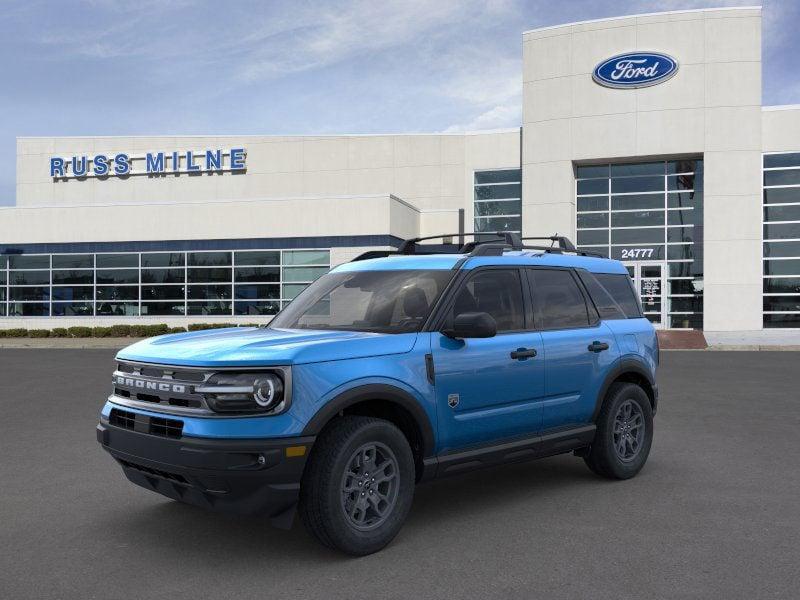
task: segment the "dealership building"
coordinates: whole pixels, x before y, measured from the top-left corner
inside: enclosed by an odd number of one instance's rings
[[[560,25],[523,32],[523,118],[519,129],[455,134],[295,136],[23,137],[17,140],[16,206],[0,209],[0,327],[49,327],[121,323],[264,322],[326,270],[369,250],[396,248],[404,238],[460,231],[514,231],[526,236],[562,234],[582,248],[625,261],[640,292],[647,317],[661,328],[741,331],[800,328],[800,106],[762,106],[762,9],[728,8],[639,15]]]

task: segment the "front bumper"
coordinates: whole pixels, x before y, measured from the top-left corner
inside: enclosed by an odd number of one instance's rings
[[[97,426],[97,440],[121,466],[125,475],[131,482],[171,498],[195,505],[221,511],[247,515],[262,515],[270,518],[277,527],[291,527],[300,488],[300,482],[307,458],[315,438],[311,436],[284,438],[236,440],[184,437],[173,439],[116,427],[103,418]]]

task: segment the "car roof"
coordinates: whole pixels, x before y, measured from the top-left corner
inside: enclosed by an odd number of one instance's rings
[[[605,258],[555,252],[548,252],[536,250],[527,250],[513,251],[509,250],[498,256],[457,254],[397,255],[351,262],[340,265],[332,270],[336,273],[377,270],[446,270],[456,268],[467,270],[485,266],[538,266],[580,268],[597,273],[628,274],[625,266],[619,261]]]

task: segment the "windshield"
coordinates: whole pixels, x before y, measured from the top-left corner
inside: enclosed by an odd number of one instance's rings
[[[363,271],[326,274],[311,285],[274,318],[269,327],[291,329],[327,329],[389,333],[406,333],[419,331],[446,285],[453,276],[454,270],[388,270],[384,271]]]

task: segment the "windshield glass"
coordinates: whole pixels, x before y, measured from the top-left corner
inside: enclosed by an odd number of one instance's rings
[[[363,271],[326,274],[311,285],[274,318],[269,327],[291,329],[328,329],[385,333],[406,333],[419,331],[447,283],[452,277],[454,272],[450,270],[388,270],[384,271]]]

